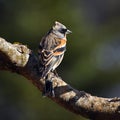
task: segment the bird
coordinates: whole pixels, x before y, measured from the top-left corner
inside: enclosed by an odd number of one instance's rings
[[[53,95],[51,96],[54,96],[54,91],[52,86],[52,82],[48,77],[50,72],[54,72],[58,66],[59,66],[63,59],[65,51],[66,51],[66,46],[67,40],[66,35],[72,33],[69,29],[65,28],[67,27],[61,23],[57,21],[56,20],[54,24],[51,28],[42,38],[39,44],[38,54],[40,63],[42,64],[42,72],[41,79],[45,79],[45,88],[43,93],[46,97],[47,94]]]

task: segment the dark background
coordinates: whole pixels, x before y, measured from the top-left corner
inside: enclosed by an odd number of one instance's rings
[[[58,69],[57,69],[60,76],[68,83],[76,89],[83,90],[90,93],[94,95],[105,97],[120,97],[120,1],[118,0],[58,0],[0,0],[0,36],[4,38],[10,42],[19,42],[25,44],[37,54],[38,45],[41,38],[51,27],[54,23],[54,21],[58,21],[62,23],[68,27],[73,33],[68,36],[67,50],[65,54],[64,59]],[[47,98],[42,98],[41,94],[36,87],[23,77],[14,73],[4,71],[0,71],[0,120],[57,120],[55,119],[62,120],[86,120],[81,117],[74,114],[66,110]]]

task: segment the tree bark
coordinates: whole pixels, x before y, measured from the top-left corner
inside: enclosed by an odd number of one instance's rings
[[[80,91],[73,88],[68,84],[61,79],[61,78],[56,76],[52,73],[50,74],[52,77],[53,81],[53,85],[55,92],[55,97],[47,96],[51,99],[57,103],[70,111],[90,119],[93,120],[120,120],[120,98],[105,98],[94,96],[83,91]],[[29,80],[41,91],[43,91],[44,86],[45,82],[43,79],[40,79],[41,75],[41,72],[39,72],[40,66],[41,66],[38,59],[31,50],[24,45],[18,44],[12,44],[8,42],[2,38],[0,38],[0,70],[5,70],[14,72],[19,74],[23,76]]]

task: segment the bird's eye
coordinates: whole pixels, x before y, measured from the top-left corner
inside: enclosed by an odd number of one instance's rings
[[[60,32],[64,34],[67,32],[67,29],[62,29],[64,28],[60,29]]]

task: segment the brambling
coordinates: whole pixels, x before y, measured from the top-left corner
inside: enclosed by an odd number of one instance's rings
[[[38,49],[39,58],[40,62],[42,65],[43,66],[41,79],[45,79],[45,86],[44,95],[49,95],[49,94],[53,96],[54,96],[54,91],[52,86],[52,82],[48,77],[50,72],[54,72],[57,67],[58,67],[62,60],[65,52],[66,50],[66,41],[67,43],[66,35],[72,32],[65,27],[67,26],[65,26],[59,22],[56,21],[55,24],[47,33],[42,39],[39,45],[39,51]]]

